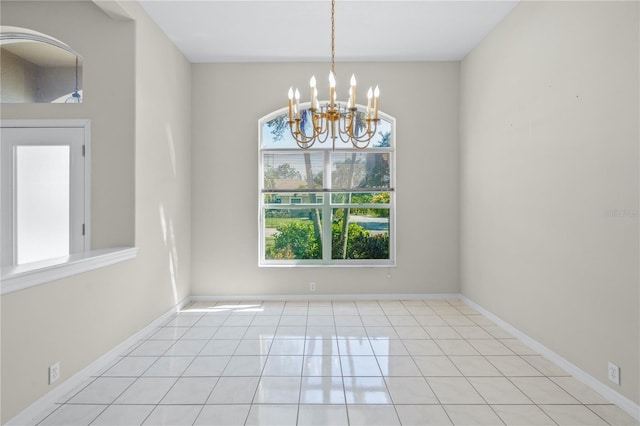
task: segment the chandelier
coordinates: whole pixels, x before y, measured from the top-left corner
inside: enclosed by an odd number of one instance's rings
[[[378,112],[379,89],[377,85],[374,91],[370,86],[367,93],[367,104],[366,113],[359,111],[356,106],[356,78],[353,74],[350,81],[349,101],[345,103],[337,102],[336,97],[335,58],[335,0],[331,1],[331,70],[329,74],[329,100],[322,104],[318,101],[315,75],[310,78],[310,107],[306,110],[300,110],[300,93],[298,89],[291,87],[288,92],[288,122],[291,134],[299,147],[303,149],[309,149],[315,142],[324,143],[331,138],[333,149],[338,139],[344,143],[351,143],[356,149],[363,149],[367,147],[375,134],[379,120]]]

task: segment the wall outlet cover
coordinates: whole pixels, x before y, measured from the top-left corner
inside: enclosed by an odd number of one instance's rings
[[[60,377],[60,363],[58,362],[49,367],[49,384],[52,384],[57,381]]]
[[[618,385],[620,385],[620,368],[614,364],[610,362],[608,364],[608,377],[610,381]]]

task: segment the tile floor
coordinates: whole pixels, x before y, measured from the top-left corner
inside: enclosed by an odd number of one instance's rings
[[[115,360],[98,376],[92,377],[41,416],[40,425],[363,425],[638,425],[635,420],[459,300],[414,300],[406,301],[377,301],[193,303]]]

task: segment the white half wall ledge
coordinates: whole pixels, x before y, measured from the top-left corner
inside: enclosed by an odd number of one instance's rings
[[[87,251],[53,259],[49,259],[19,266],[2,267],[0,282],[0,295],[7,294],[75,275],[136,258],[138,250],[136,247],[116,247],[111,248]]]
[[[554,352],[541,343],[530,337],[492,313],[464,295],[460,295],[460,298],[471,307],[482,314],[504,330],[511,334],[523,343],[537,352],[570,374],[575,378],[593,390],[612,403],[616,405],[637,420],[640,420],[640,406],[630,399],[621,394]]]

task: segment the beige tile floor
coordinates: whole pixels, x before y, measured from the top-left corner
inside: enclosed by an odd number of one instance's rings
[[[368,425],[639,425],[634,419],[459,300],[193,303],[115,360],[98,376],[88,378],[84,384],[49,409],[39,425]]]

